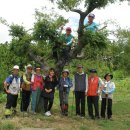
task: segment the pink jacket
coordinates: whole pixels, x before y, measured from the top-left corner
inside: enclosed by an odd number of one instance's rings
[[[34,91],[38,88],[40,88],[42,91],[44,86],[44,81],[42,75],[36,75],[36,74],[32,76],[32,81],[31,79],[32,85],[32,91]]]

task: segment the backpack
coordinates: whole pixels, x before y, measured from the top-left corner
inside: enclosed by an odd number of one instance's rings
[[[8,90],[10,85],[12,82],[14,78],[14,76],[12,75],[8,76],[12,78],[11,81],[11,83],[7,86],[7,90]],[[3,88],[4,93],[8,94],[7,93],[5,87],[3,87],[4,89]],[[3,84],[4,85],[6,80],[5,80]]]

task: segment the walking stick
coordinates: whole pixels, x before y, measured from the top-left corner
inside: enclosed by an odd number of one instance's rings
[[[106,115],[107,115],[108,103],[108,94],[106,94]],[[108,119],[108,118],[109,117],[105,118]]]
[[[21,107],[22,111],[21,109],[22,113],[22,115],[24,119],[24,114],[23,107],[23,103],[22,92],[22,88],[20,92],[21,103]]]
[[[106,114],[107,116],[108,106],[108,88],[106,84]],[[105,118],[108,119],[108,118],[109,117]]]

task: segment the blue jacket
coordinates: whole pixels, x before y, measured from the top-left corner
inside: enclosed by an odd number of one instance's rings
[[[73,86],[72,81],[69,77],[65,78],[61,77],[59,81],[59,86],[58,87],[59,91],[63,91],[65,86],[67,86],[66,89],[67,93],[69,93],[71,87]]]

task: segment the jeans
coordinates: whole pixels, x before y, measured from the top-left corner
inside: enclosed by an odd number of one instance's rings
[[[32,112],[36,112],[37,110],[37,106],[38,106],[41,94],[41,92],[42,92],[40,88],[39,87],[34,91],[32,91]]]

